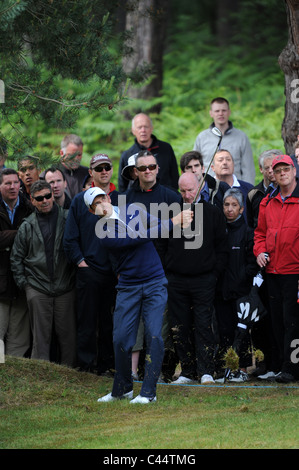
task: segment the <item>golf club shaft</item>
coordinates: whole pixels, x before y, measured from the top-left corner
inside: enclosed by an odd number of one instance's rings
[[[218,150],[221,143],[222,138],[222,134],[219,139],[219,141],[216,148],[214,153],[210,161],[209,165],[207,169],[200,185],[193,201],[193,203],[197,203],[196,202],[198,198],[202,188],[205,182],[206,176],[207,175],[213,161],[214,157]]]

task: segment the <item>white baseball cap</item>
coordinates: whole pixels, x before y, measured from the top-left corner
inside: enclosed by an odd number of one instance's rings
[[[97,187],[92,187],[85,191],[84,196],[84,201],[86,205],[88,208],[89,209],[91,205],[92,205],[95,198],[100,195],[107,195],[101,188]]]
[[[130,173],[130,170],[135,167],[135,161],[138,154],[138,153],[135,154],[129,157],[127,165],[124,167],[121,173],[121,174],[125,179],[129,180],[133,180],[133,179]]]

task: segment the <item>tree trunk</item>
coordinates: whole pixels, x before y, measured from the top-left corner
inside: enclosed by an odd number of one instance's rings
[[[294,154],[294,144],[296,143],[299,132],[299,115],[298,111],[299,95],[299,17],[299,0],[285,0],[289,34],[288,43],[281,53],[278,60],[280,67],[284,73],[285,77],[285,94],[286,98],[285,107],[285,114],[282,126],[282,138],[284,142],[286,153],[290,155]]]
[[[217,18],[216,22],[217,32],[217,38],[219,47],[224,48],[228,47],[232,42],[237,30],[238,26],[238,19],[236,13],[239,9],[239,0],[218,0],[215,4],[214,8],[216,9]]]
[[[127,42],[127,46],[133,49],[133,53],[128,57],[126,57],[123,64],[125,72],[129,74],[145,64],[152,66],[152,77],[149,82],[142,86],[135,87],[131,86],[128,93],[131,98],[148,99],[155,97],[159,97],[162,89],[163,75],[163,57],[166,29],[166,20],[167,16],[168,0],[137,0],[137,2],[133,0],[127,4],[131,4],[132,8],[128,8],[126,18],[126,30],[133,30],[133,37]],[[160,112],[160,105],[150,110]],[[137,113],[141,109],[136,109]]]

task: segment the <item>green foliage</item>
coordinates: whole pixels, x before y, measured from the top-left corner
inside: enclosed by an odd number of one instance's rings
[[[33,142],[27,136],[27,131],[23,134],[26,125],[39,121],[46,123],[47,127],[68,128],[72,127],[76,121],[82,108],[99,110],[104,107],[112,107],[121,100],[126,92],[126,78],[121,65],[121,56],[108,48],[112,27],[110,16],[117,4],[117,0],[103,1],[80,0],[76,2],[69,0],[34,0],[21,1],[3,0],[0,7],[0,76],[5,84],[5,103],[1,105],[1,128],[0,139],[7,141],[11,154],[17,155],[19,147],[24,154]],[[16,142],[17,137],[23,136],[23,140]]]
[[[257,183],[260,179],[258,165],[258,157],[262,151],[272,148],[278,148],[284,151],[284,145],[281,136],[281,127],[284,115],[284,76],[278,65],[278,57],[286,43],[288,34],[284,5],[278,0],[271,0],[271,9],[264,6],[269,3],[261,0],[239,2],[238,19],[239,28],[234,33],[229,46],[221,47],[211,25],[216,22],[215,10],[208,1],[183,3],[172,0],[173,19],[169,24],[166,51],[164,55],[163,88],[160,97],[149,100],[117,100],[117,93],[111,93],[110,80],[99,82],[92,76],[86,84],[70,78],[66,79],[58,75],[53,83],[69,100],[75,97],[83,102],[89,100],[101,90],[105,98],[112,96],[110,109],[106,106],[102,108],[76,109],[77,121],[62,129],[56,114],[49,110],[45,123],[38,118],[38,114],[22,123],[22,135],[38,143],[32,150],[36,153],[51,152],[58,156],[60,140],[68,132],[78,133],[84,141],[84,152],[83,163],[88,165],[92,155],[99,151],[108,153],[114,163],[113,183],[117,182],[118,161],[122,152],[132,145],[131,119],[137,106],[146,112],[158,103],[162,104],[161,114],[151,114],[154,124],[154,133],[162,140],[170,142],[179,161],[182,154],[192,149],[197,134],[210,125],[209,109],[210,101],[217,96],[224,96],[230,101],[232,112],[231,118],[235,126],[247,133],[252,146],[256,165]],[[3,125],[2,132],[6,132],[7,126]]]
[[[163,109],[160,115],[156,118],[155,125],[161,137],[171,142],[178,158],[185,152],[192,149],[197,134],[210,125],[209,108],[211,100],[217,96],[224,96],[230,101],[232,112],[231,118],[235,126],[243,130],[250,139],[256,164],[257,176],[256,182],[260,179],[257,161],[260,153],[268,148],[284,148],[281,136],[281,126],[284,114],[284,76],[277,64],[277,56],[268,57],[263,66],[260,65],[262,58],[255,52],[241,56],[241,48],[236,45],[220,51],[217,45],[213,43],[213,38],[208,27],[186,28],[187,19],[181,18],[182,26],[176,29],[176,33],[171,37],[164,60],[165,65],[163,99]],[[178,53],[183,50],[183,57],[181,61]],[[179,33],[181,28],[185,33]]]
[[[164,84],[161,96],[155,100],[162,103],[162,112],[152,116],[154,123],[154,133],[161,139],[171,143],[175,151],[178,160],[183,153],[192,149],[197,134],[210,125],[209,109],[210,101],[217,96],[224,96],[231,102],[232,114],[231,118],[235,126],[246,132],[250,139],[256,164],[257,176],[256,183],[260,180],[258,165],[258,157],[261,152],[270,148],[284,148],[281,132],[281,126],[284,114],[284,76],[278,65],[277,58],[284,46],[287,35],[287,29],[281,30],[279,35],[273,28],[266,45],[263,41],[259,47],[251,47],[247,42],[245,48],[241,44],[233,44],[225,49],[220,49],[211,31],[208,23],[203,24],[193,15],[178,15],[169,31],[167,50],[164,56]],[[77,130],[87,130],[91,121],[97,124],[96,152],[100,146],[114,156],[129,147],[133,140],[130,131],[130,120],[133,106],[129,100],[119,105],[112,115],[102,115],[95,113],[87,119],[80,120]],[[139,106],[145,112],[153,105],[154,100],[143,102],[140,99]],[[110,135],[106,136],[107,121],[114,123]],[[93,148],[91,142],[88,149]],[[263,55],[267,49],[267,56]]]

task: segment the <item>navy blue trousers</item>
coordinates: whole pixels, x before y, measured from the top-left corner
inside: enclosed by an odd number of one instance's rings
[[[167,301],[167,282],[166,278],[162,278],[135,285],[125,286],[117,286],[117,291],[116,304],[114,314],[113,342],[114,346],[115,368],[115,374],[112,392],[112,396],[120,396],[132,390],[133,386],[132,377],[132,348],[135,345],[141,312],[144,323],[146,346],[145,373],[140,395],[150,398],[156,396],[156,385],[160,374],[164,353],[164,347],[161,333],[163,316]]]

